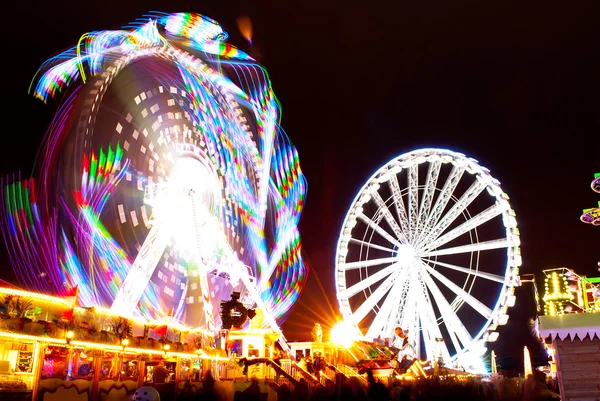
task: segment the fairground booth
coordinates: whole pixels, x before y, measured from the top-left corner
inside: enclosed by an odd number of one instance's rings
[[[544,315],[539,316],[539,334],[545,340],[551,363],[551,372],[557,379],[562,400],[598,399],[600,395],[600,327],[600,278],[590,278],[579,275],[569,268],[557,268],[544,271],[545,276]]]

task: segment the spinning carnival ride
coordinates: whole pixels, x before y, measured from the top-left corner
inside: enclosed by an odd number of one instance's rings
[[[596,226],[600,226],[600,200],[598,203],[598,207],[594,208],[584,209],[580,219],[582,222]],[[591,186],[592,190],[600,194],[600,173],[596,173],[594,176],[594,180],[592,181]]]
[[[40,150],[35,179],[3,182],[4,230],[13,265],[23,286],[58,294],[77,285],[81,305],[110,307],[114,312],[153,320],[168,319],[213,331],[220,327],[219,303],[238,290],[244,304],[261,308],[269,325],[275,330],[298,296],[308,274],[300,253],[300,239],[297,227],[307,187],[295,149],[279,126],[279,107],[265,70],[247,55],[223,41],[228,37],[216,22],[197,14],[151,14],[128,30],[95,32],[84,35],[77,46],[47,61],[34,81],[33,94],[44,101],[62,92],[63,100]]]
[[[440,149],[420,149],[395,158],[382,167],[369,179],[356,196],[343,223],[336,254],[336,282],[339,305],[345,323],[355,327],[359,335],[369,341],[392,337],[396,325],[406,330],[418,354],[431,360],[460,365],[471,371],[483,370],[480,357],[485,350],[483,342],[497,339],[496,327],[508,322],[507,308],[515,303],[514,288],[519,284],[518,269],[521,263],[519,233],[514,213],[498,181],[474,160],[459,153]]]

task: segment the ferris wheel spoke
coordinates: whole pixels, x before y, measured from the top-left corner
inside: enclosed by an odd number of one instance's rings
[[[419,297],[417,301],[419,305],[419,313],[422,329],[423,327],[423,336],[426,342],[427,360],[434,360],[433,349],[436,344],[436,338],[442,338],[441,332],[437,323],[437,319],[425,284],[422,278],[420,280],[421,289],[418,293]],[[446,346],[444,344],[444,349],[440,350],[445,360],[449,360],[450,356]]]
[[[479,195],[485,188],[486,184],[477,179],[458,200],[447,213],[439,221],[427,235],[423,242],[427,243],[435,239],[447,229],[450,225]]]
[[[416,294],[414,293],[418,291],[415,281],[419,279],[413,276],[417,273],[412,270],[409,274],[409,285],[408,292],[404,306],[400,312],[401,313],[397,321],[399,321],[402,328],[410,333],[417,333],[416,336],[418,335],[418,312]],[[419,341],[418,336],[412,340],[415,341]]]
[[[431,293],[439,309],[445,325],[447,329],[454,347],[457,352],[463,348],[462,346],[467,347],[473,340],[473,339],[468,331],[456,314],[429,274],[423,274],[422,276],[428,289]]]
[[[343,297],[348,299],[378,282],[394,272],[396,270],[398,263],[394,263],[379,271],[374,274],[370,275],[365,279],[347,288],[339,293],[339,296]]]
[[[396,210],[400,223],[403,232],[410,233],[410,226],[408,220],[406,211],[400,187],[396,175],[392,174],[389,180],[389,185],[392,191],[392,193]]]
[[[414,164],[409,167],[408,179],[409,193],[408,191],[409,205],[409,220],[410,232],[409,236],[413,239],[416,235],[416,231],[418,219],[418,214],[419,210],[418,203],[418,164]]]
[[[433,207],[433,210],[429,216],[417,240],[417,245],[422,242],[422,238],[429,236],[429,233],[437,223],[446,207],[447,204],[451,198],[465,170],[465,165],[454,165],[441,190],[441,192],[436,201]]]
[[[385,239],[389,242],[399,247],[402,244],[394,238],[386,231],[380,226],[368,217],[362,213],[358,215],[358,219],[359,219],[365,223],[376,232]]]
[[[370,326],[367,333],[367,337],[372,338],[376,338],[382,334],[387,335],[391,331],[389,325],[392,320],[392,313],[400,309],[401,296],[400,296],[402,288],[406,280],[407,269],[400,272],[390,291],[390,295],[386,299],[382,305],[373,322]]]
[[[426,246],[426,250],[435,249],[442,245],[443,245],[479,226],[489,221],[502,213],[503,208],[499,203],[495,203],[494,205],[483,211],[437,239]]]
[[[400,288],[400,295],[403,300],[399,303],[399,307],[396,311],[396,313],[393,320],[395,325],[401,325],[405,330],[404,323],[405,316],[410,307],[410,303],[415,300],[410,297],[412,289],[412,269],[407,269],[406,275],[405,279]]]
[[[455,247],[450,248],[446,248],[433,251],[419,253],[419,257],[426,257],[446,255],[452,255],[456,254],[472,252],[476,252],[495,249],[506,248],[508,247],[508,240],[505,238],[501,239],[493,240]]]
[[[462,300],[464,301],[484,317],[489,320],[492,315],[492,310],[477,299],[469,293],[465,291],[450,280],[428,265],[422,262],[420,263],[424,269],[442,283]]]
[[[375,201],[384,217],[386,221],[396,235],[399,240],[407,242],[406,234],[402,232],[402,230],[394,218],[392,214],[379,193],[376,190],[372,195],[372,197]]]
[[[425,186],[424,193],[422,197],[417,228],[418,235],[420,236],[423,230],[431,209],[433,197],[436,189],[442,163],[440,160],[432,161],[429,166]]]
[[[399,291],[398,296],[400,300],[398,305],[400,306],[396,309],[396,313],[393,317],[394,324],[398,324],[402,319],[402,314],[406,307],[409,301],[409,294],[411,287],[410,274],[410,270],[408,270],[403,278],[404,280],[400,286],[398,286]]]
[[[358,261],[354,262],[342,263],[339,264],[339,269],[346,271],[362,268],[380,265],[390,263],[394,263],[398,261],[398,258],[394,256],[395,257],[391,257],[374,259]]]
[[[395,250],[394,249],[385,247],[375,244],[360,240],[354,238],[350,238],[349,242],[357,244],[366,246],[367,247],[390,252],[395,252]]]
[[[394,297],[395,301],[392,303],[393,309],[388,313],[389,319],[387,323],[387,332],[392,334],[394,327],[400,324],[402,311],[404,310],[408,301],[408,293],[411,287],[410,282],[410,269],[403,269],[395,283],[393,288],[390,292],[390,297]]]
[[[377,304],[384,296],[390,289],[394,284],[396,275],[391,275],[382,283],[378,287],[360,306],[351,316],[352,323],[357,325],[374,309]]]
[[[141,248],[118,291],[110,310],[116,313],[133,313],[157,266],[166,248],[171,237],[170,227],[167,225],[158,226],[154,224],[147,235]]]
[[[432,259],[426,259],[425,261],[444,267],[454,270],[463,272],[470,275],[493,281],[500,283],[504,283],[506,277],[490,273],[483,272],[478,270],[474,270],[467,268],[447,263],[442,262]]]

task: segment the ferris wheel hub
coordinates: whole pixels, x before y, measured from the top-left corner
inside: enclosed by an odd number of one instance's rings
[[[150,183],[145,187],[144,202],[153,207],[153,214],[152,219],[154,224],[169,225],[168,231],[173,233],[173,245],[186,260],[205,260],[213,255],[218,246],[218,241],[214,233],[221,230],[217,223],[220,210],[220,199],[221,189],[215,176],[205,164],[193,157],[182,156],[176,159],[169,175],[168,180],[157,183]]]
[[[417,258],[417,254],[415,249],[413,245],[408,243],[406,243],[399,246],[396,252],[397,260],[398,258],[398,263],[400,267],[409,267],[413,266],[416,258]]]

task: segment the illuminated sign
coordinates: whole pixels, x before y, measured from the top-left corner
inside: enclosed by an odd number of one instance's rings
[[[102,349],[93,348],[89,348],[84,350],[84,354],[89,357],[100,358],[105,357],[106,355],[106,351]]]
[[[5,351],[16,350],[16,351],[31,352],[34,350],[34,345],[32,344],[25,343],[5,342],[4,347]]]

